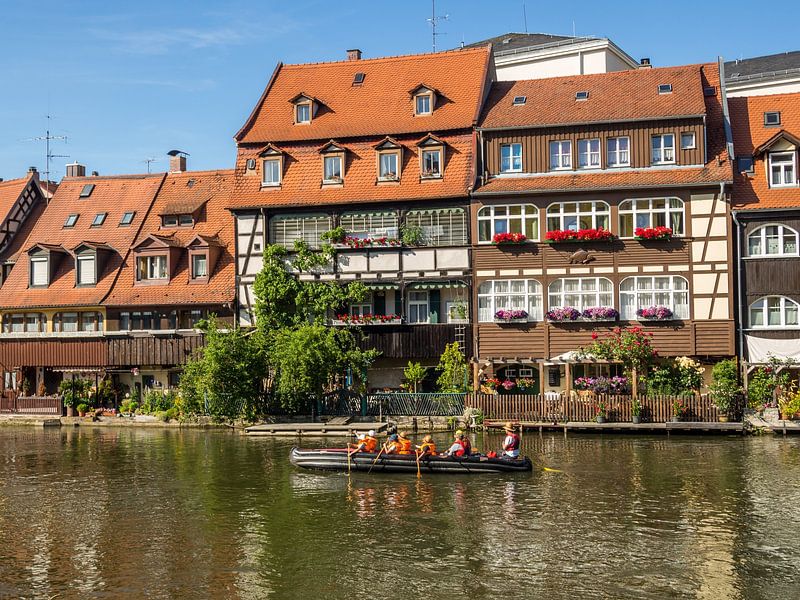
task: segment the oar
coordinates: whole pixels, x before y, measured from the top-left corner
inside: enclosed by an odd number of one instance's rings
[[[381,448],[370,467],[367,474],[371,473],[372,468],[373,468],[378,460],[385,449],[385,443]]]
[[[420,459],[423,454],[424,453],[420,450],[418,454],[415,450],[415,454],[417,454],[416,458],[417,474],[417,478],[421,478],[420,465]]]
[[[543,467],[543,470],[546,472],[553,472],[558,473],[562,473],[564,472],[560,470],[547,467]]]

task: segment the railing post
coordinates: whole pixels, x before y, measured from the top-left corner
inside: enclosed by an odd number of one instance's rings
[[[367,414],[367,396],[362,394],[360,398],[361,414],[362,417],[365,417]]]

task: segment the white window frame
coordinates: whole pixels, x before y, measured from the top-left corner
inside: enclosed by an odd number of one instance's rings
[[[269,157],[262,160],[262,187],[276,187],[281,185],[282,181],[282,157]],[[273,174],[272,165],[277,165],[276,173],[277,175],[277,179],[272,178]],[[270,165],[270,169],[268,172],[268,163]],[[268,173],[270,176],[268,179]]]
[[[350,303],[348,311],[351,316],[362,317],[369,314],[373,314],[373,307],[371,294],[369,300],[366,300],[359,302]]]
[[[770,188],[780,188],[797,187],[798,183],[797,174],[797,150],[790,151],[769,152],[767,164],[767,173],[768,183]],[[773,183],[773,169],[774,165],[780,167],[780,181],[784,183]],[[788,170],[787,167],[791,168],[791,182],[787,183],[784,182]],[[792,161],[777,161],[776,159],[781,156],[790,156]]]
[[[300,102],[295,105],[295,124],[307,124],[311,123],[312,117],[312,102]]]
[[[796,329],[800,328],[800,304],[790,298],[783,296],[772,295],[762,297],[750,304],[748,308],[748,327],[751,329]],[[780,311],[780,324],[769,324],[769,300],[777,300]],[[787,319],[787,307],[793,308],[795,315],[794,319],[795,323],[789,324],[790,319]],[[755,310],[761,312],[762,324],[754,324],[753,316]]]
[[[168,257],[166,254],[154,254],[150,255],[141,255],[136,258],[136,276],[138,281],[165,281],[169,279],[169,274],[168,270],[169,266]],[[140,265],[143,261],[146,266],[144,270],[145,276],[142,278],[142,270]]]
[[[467,213],[463,208],[456,207],[452,208],[411,210],[405,215],[405,226],[418,227],[422,230],[425,246],[465,246],[468,242],[468,220]]]
[[[343,166],[344,162],[342,154],[323,155],[323,183],[343,183]],[[333,169],[329,169],[329,164],[334,165],[338,162],[338,174],[332,173]]]
[[[191,275],[192,279],[207,279],[209,275],[208,270],[208,254],[201,252],[191,254]],[[204,272],[201,274],[198,273],[197,265],[197,261],[202,259]]]
[[[662,134],[655,134],[651,136],[651,165],[661,165],[676,164],[675,133],[664,133]],[[671,145],[667,145],[666,140],[671,137]],[[668,152],[671,152],[671,159],[666,159]],[[661,159],[656,160],[657,152]],[[655,144],[658,140],[658,145]]]
[[[30,256],[30,276],[29,287],[47,287],[49,284],[49,257],[45,256]],[[44,272],[37,272],[42,268]]]
[[[410,324],[426,324],[430,322],[430,298],[428,290],[410,290],[408,297],[407,316],[408,314],[407,322]],[[424,306],[426,316],[424,320],[420,319],[420,309]],[[415,307],[416,311],[413,310]]]
[[[608,168],[630,167],[630,136],[618,136],[612,137],[606,139],[606,157]],[[622,140],[625,140],[625,148],[621,150],[620,145]],[[625,160],[620,159],[624,156]],[[614,160],[612,163],[612,157]]]
[[[393,211],[351,211],[342,213],[339,218],[339,225],[347,231],[348,236],[360,239],[372,238],[371,239],[384,237],[397,240],[400,236],[399,229],[399,220],[397,212]]]
[[[619,205],[619,233],[621,238],[630,239],[635,238],[635,230],[639,227],[652,228],[660,225],[655,224],[655,216],[663,217],[665,225],[673,230],[673,236],[680,237],[685,235],[685,202],[678,197],[664,197],[662,198],[633,198],[622,201]],[[631,224],[630,235],[623,235],[625,230],[622,220],[627,217],[631,217]],[[654,201],[664,201],[664,208],[653,208]],[[674,227],[673,215],[679,219],[680,227]],[[648,208],[642,208],[638,206],[642,202],[648,202]],[[647,217],[647,224],[640,224],[640,218]],[[680,207],[672,207],[673,201],[680,203]]]
[[[523,171],[522,148],[522,144],[518,142],[514,142],[500,145],[500,173],[515,173]]]
[[[601,142],[600,138],[588,138],[578,140],[578,168],[582,170],[600,169],[602,166],[602,157]],[[597,149],[592,149],[594,145]]]
[[[680,146],[681,150],[696,149],[696,136],[695,132],[689,131],[685,131],[680,133]],[[684,143],[684,136],[690,136],[692,140],[688,143]]]
[[[528,314],[527,322],[542,321],[544,312],[542,288],[542,284],[537,279],[504,279],[482,281],[478,287],[478,322],[494,322],[496,311],[501,310],[525,310]]]
[[[97,263],[96,253],[85,253],[76,256],[76,281],[78,286],[87,286],[96,285],[97,281],[96,271]],[[89,269],[89,278],[86,280],[86,270]]]
[[[747,258],[780,257],[793,257],[800,256],[800,234],[791,227],[777,223],[768,223],[755,228],[747,237]],[[768,251],[769,247],[767,240],[767,230],[772,227],[777,227],[777,233],[779,252],[772,253]],[[786,252],[785,248],[787,241],[787,233],[794,237],[794,244],[795,248],[794,252]],[[757,237],[761,245],[761,253],[751,253],[751,240]]]
[[[552,281],[548,287],[548,304],[549,310],[564,307],[571,307],[581,311],[595,307],[614,307],[614,286],[610,279],[603,277],[563,277]],[[577,282],[577,290],[565,290],[566,282]],[[566,297],[577,296],[578,302],[568,302]],[[607,289],[601,289],[602,285]]]
[[[546,219],[547,231],[552,231],[557,230],[561,231],[570,230],[576,231],[583,229],[580,225],[580,221],[582,217],[591,217],[591,229],[603,228],[610,231],[610,224],[611,214],[610,205],[604,201],[585,201],[583,202],[558,202],[550,204],[546,210]],[[565,226],[566,221],[575,217],[575,228]],[[551,226],[551,220],[558,219],[560,226],[556,229]],[[591,204],[591,211],[581,210],[582,204]],[[575,205],[575,211],[567,211],[566,208],[570,205]],[[602,219],[606,220],[604,225],[598,224]],[[551,209],[559,208],[558,212]]]
[[[685,320],[690,320],[689,286],[687,278],[677,275],[655,275],[653,276],[633,276],[623,279],[620,283],[620,319],[625,320],[637,320],[637,309],[655,306],[666,306],[672,310],[674,319]],[[669,280],[669,288],[656,288],[656,280]],[[662,301],[656,300],[658,295],[669,296]],[[643,301],[648,295],[652,300]],[[633,302],[629,303],[625,301],[632,298]],[[633,289],[625,289],[629,284]]]
[[[572,149],[571,140],[553,140],[549,142],[549,161],[551,171],[572,170]]]
[[[441,147],[436,147],[434,148],[423,148],[421,152],[421,162],[420,173],[422,178],[429,179],[441,178],[443,174],[442,169],[442,163],[443,153]],[[436,163],[436,169],[427,169],[427,162]]]
[[[401,161],[400,150],[387,150],[378,152],[378,177],[379,181],[398,181],[400,177]],[[391,175],[392,171],[384,168],[384,159],[388,159],[389,157],[393,157],[395,170],[393,176]]]
[[[332,228],[332,218],[328,215],[315,213],[303,215],[293,214],[275,215],[269,219],[269,243],[282,245],[287,249],[293,249],[295,240],[302,240],[312,249],[318,249],[322,247],[321,235]]]
[[[431,115],[433,111],[433,94],[429,92],[426,92],[415,95],[415,116],[424,116]],[[427,107],[421,105],[427,102]]]
[[[539,241],[539,208],[532,204],[513,204],[511,205],[501,205],[485,206],[479,209],[477,217],[478,225],[478,244],[491,244],[494,236],[499,233],[508,233],[519,232],[524,233],[529,241]],[[489,238],[485,238],[482,224],[489,222]],[[512,221],[519,221],[520,227],[512,231]],[[510,215],[511,209],[520,209],[520,215]],[[504,227],[497,228],[501,223],[505,223]],[[531,231],[533,235],[529,236],[527,231]]]

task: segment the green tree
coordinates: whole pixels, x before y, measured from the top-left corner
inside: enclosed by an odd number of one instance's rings
[[[428,368],[421,365],[421,363],[417,362],[415,363],[410,361],[404,371],[404,375],[408,382],[411,384],[412,390],[415,394],[418,390],[418,386],[422,381],[425,378]]]
[[[437,368],[441,373],[437,381],[440,392],[447,393],[453,393],[466,392],[468,389],[468,366],[457,342],[454,342],[447,345],[441,356]]]
[[[738,381],[738,371],[735,359],[725,359],[716,363],[712,369],[712,381],[710,387],[714,402],[721,413],[728,414],[738,395],[741,393],[742,389]]]

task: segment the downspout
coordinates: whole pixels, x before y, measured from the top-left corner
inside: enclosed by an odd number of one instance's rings
[[[736,292],[739,316],[735,321],[738,332],[739,346],[739,355],[744,357],[744,331],[742,325],[742,321],[745,316],[743,301],[743,270],[741,267],[741,232],[740,234],[741,225],[738,219],[738,211],[733,210],[731,214],[735,225],[736,245],[737,288]],[[745,379],[747,374],[744,374]]]

